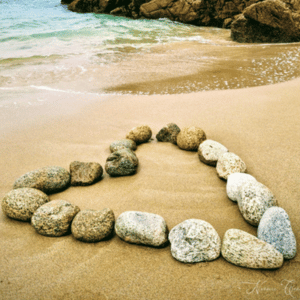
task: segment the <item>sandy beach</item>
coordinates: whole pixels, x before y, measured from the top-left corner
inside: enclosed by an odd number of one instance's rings
[[[51,199],[63,199],[77,205],[82,209],[96,209],[111,208],[117,217],[124,211],[135,210],[159,214],[166,220],[169,230],[184,220],[193,218],[205,220],[214,227],[222,239],[227,229],[236,228],[256,235],[256,228],[246,223],[239,211],[238,206],[226,197],[226,182],[218,179],[215,169],[200,162],[196,152],[183,151],[173,144],[156,142],[155,136],[160,129],[172,121],[180,127],[197,126],[203,129],[209,139],[216,140],[241,157],[247,165],[248,173],[270,188],[278,200],[279,204],[289,215],[299,248],[300,234],[299,209],[300,139],[300,78],[289,82],[253,88],[174,95],[130,96],[119,95],[101,96],[90,94],[69,94],[52,91],[37,91],[33,93],[2,91],[2,97],[21,99],[18,107],[2,107],[0,111],[0,166],[1,172],[0,199],[11,190],[15,179],[27,172],[41,167],[58,165],[67,169],[72,161],[99,162],[103,167],[109,154],[109,144],[115,140],[123,138],[131,128],[144,124],[149,125],[153,133],[151,142],[139,146],[136,152],[140,163],[138,171],[134,176],[111,178],[105,173],[100,182],[88,187],[72,187],[58,194],[51,195]],[[231,264],[221,257],[214,261],[194,264],[183,264],[171,257],[170,246],[160,249],[124,243],[115,234],[110,240],[92,244],[77,241],[70,235],[58,238],[51,238],[39,235],[30,224],[10,219],[0,212],[0,299],[7,299],[224,299],[300,299],[300,287],[299,254],[277,270],[257,270],[242,268]],[[44,101],[40,103],[34,100],[42,96]]]

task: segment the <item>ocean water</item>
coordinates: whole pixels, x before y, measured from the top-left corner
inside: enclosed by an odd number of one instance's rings
[[[286,81],[300,76],[300,44],[240,44],[230,40],[230,30],[198,27],[173,22],[166,19],[154,20],[141,19],[135,20],[103,14],[81,14],[68,11],[66,5],[61,5],[60,0],[0,0],[0,94],[0,106],[8,103],[6,97],[35,90],[44,91],[59,91],[67,93],[117,94],[166,94],[195,92],[204,90],[231,89],[263,85]]]

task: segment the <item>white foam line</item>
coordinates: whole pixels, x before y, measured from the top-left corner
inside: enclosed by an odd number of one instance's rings
[[[77,91],[69,90],[56,89],[45,86],[36,86],[32,85],[29,87],[40,90],[45,90],[55,92],[59,92],[73,94],[95,95],[102,96],[106,96],[107,94],[92,93],[86,92],[81,92]]]

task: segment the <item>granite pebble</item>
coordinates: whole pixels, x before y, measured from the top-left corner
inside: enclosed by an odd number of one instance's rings
[[[200,161],[208,165],[215,166],[216,166],[218,160],[220,156],[226,152],[228,152],[227,148],[221,144],[215,141],[211,140],[204,140],[199,146],[198,150],[198,154]]]
[[[50,201],[49,197],[44,193],[38,189],[30,188],[18,188],[20,189],[15,189],[11,191],[5,195],[2,201],[2,210],[4,214],[10,218],[22,221],[30,221],[33,214],[40,206]]]
[[[285,259],[290,259],[294,258],[297,252],[297,246],[296,239],[294,233],[292,229],[291,223],[288,215],[284,209],[279,207],[271,207],[266,210],[260,221],[257,232],[257,237],[262,240],[270,244],[281,253]]]
[[[49,167],[45,167],[35,170],[29,172],[23,175],[16,180],[13,187],[14,189],[26,187],[31,188],[35,188],[40,190],[47,194],[56,193],[65,190],[69,186],[70,180],[70,173],[65,169],[61,167],[55,166],[51,166]]]
[[[110,208],[106,208],[98,211],[89,209],[81,211],[74,217],[72,224],[71,229],[73,236],[77,239],[81,241],[88,242],[98,242],[111,235],[113,230],[115,221],[115,217],[113,212]]]
[[[126,211],[121,214],[116,220],[115,229],[116,233],[120,238],[126,242],[137,244],[141,244],[155,247],[159,247],[165,245],[168,240],[168,231],[166,223],[164,219],[160,216],[156,214],[144,212],[134,211]]]
[[[110,146],[110,151],[113,152],[126,148],[128,148],[133,151],[135,151],[137,148],[136,143],[131,139],[120,139],[122,140],[117,140],[111,143]]]
[[[267,209],[273,206],[277,206],[277,201],[275,197],[271,191],[266,186],[259,182],[248,182],[242,186],[241,193],[241,200],[238,201],[238,205],[241,213],[247,222],[254,226],[258,226],[261,219],[263,215]]]
[[[177,143],[177,137],[180,131],[180,128],[174,123],[170,123],[165,126],[157,133],[156,138],[158,141],[163,142],[168,142],[172,143],[176,145]]]
[[[283,263],[283,255],[278,251],[271,245],[244,231],[237,229],[230,229],[226,231],[223,239],[221,251],[223,257],[229,262],[238,266],[249,268],[260,269],[273,269],[280,268]]]
[[[205,261],[210,261],[215,259],[219,257],[221,249],[221,240],[218,234],[211,224],[205,221],[196,219],[189,219],[179,224],[172,229],[169,234],[169,238],[171,245],[171,252],[173,257],[179,261],[186,263],[195,263]]]
[[[100,180],[103,174],[103,170],[102,166],[98,163],[94,162],[83,162],[75,161],[70,164],[71,185],[74,186],[86,186],[91,185]]]
[[[39,207],[35,212],[32,217],[31,222],[32,225],[39,234],[47,236],[58,237],[64,235],[69,231],[71,223],[76,214],[80,211],[79,207],[72,204],[66,201],[62,200],[53,200]]]
[[[198,127],[192,126],[190,127],[184,127],[179,133],[177,137],[177,144],[179,148],[184,150],[191,151],[197,151],[199,147],[200,144],[205,140],[206,140],[206,135],[204,131],[200,128]]]
[[[137,145],[148,142],[150,139],[152,135],[152,131],[150,127],[147,125],[140,125],[142,126],[135,127],[132,129],[130,131],[126,136],[126,139],[130,139],[134,141],[136,144]]]
[[[252,175],[244,173],[240,173],[236,172],[238,173],[233,173],[228,176],[226,187],[226,191],[228,198],[234,202],[238,202],[241,198],[241,190],[244,184],[248,183],[249,182],[255,182],[257,181]]]

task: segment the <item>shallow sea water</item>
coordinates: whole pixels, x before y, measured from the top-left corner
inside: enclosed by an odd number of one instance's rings
[[[270,84],[289,80],[300,76],[300,44],[242,44],[234,42],[230,39],[230,30],[198,27],[172,22],[166,19],[156,20],[135,20],[101,14],[79,14],[68,11],[66,6],[55,0],[44,1],[40,0],[0,0],[0,92],[0,106],[7,106],[22,93],[59,91],[65,93],[87,93],[95,95],[112,94],[168,94],[187,93],[207,90],[232,89]]]

